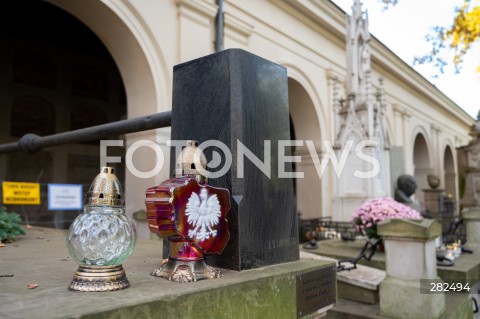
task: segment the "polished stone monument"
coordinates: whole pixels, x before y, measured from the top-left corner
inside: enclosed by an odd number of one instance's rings
[[[292,172],[291,162],[285,156],[291,156],[291,150],[279,142],[290,139],[287,76],[286,68],[239,49],[230,49],[175,66],[173,80],[173,95],[171,139],[179,145],[180,141],[197,140],[199,149],[205,154],[207,165],[209,185],[229,189],[231,208],[227,215],[230,239],[222,254],[209,256],[206,260],[207,264],[223,269],[224,277],[214,280],[228,282],[232,272],[241,277],[254,272],[269,273],[276,267],[286,267],[292,270],[288,278],[294,291],[285,301],[295,299],[295,314],[297,318],[323,315],[336,303],[336,271],[334,263],[320,264],[305,271],[297,271],[293,268],[304,261],[299,260],[297,216],[294,204],[293,181],[289,178],[281,178],[280,171]],[[248,281],[251,288],[260,292],[259,287],[264,286],[272,299],[278,299],[273,286],[260,280]],[[171,155],[172,169],[181,150],[177,148]],[[227,285],[221,294],[236,291],[236,286]],[[272,313],[266,317],[295,317],[286,313],[280,315]],[[206,299],[204,304],[220,305],[219,301]],[[262,301],[262,304],[273,304],[273,301]],[[194,162],[193,170],[201,168]],[[250,307],[247,302],[241,309]]]
[[[278,141],[290,139],[287,78],[286,68],[239,49],[230,49],[178,65],[174,67],[172,121],[172,140],[198,140],[200,149],[204,142],[211,140],[220,141],[232,152],[232,167],[223,175],[216,178],[209,178],[209,185],[226,188],[230,191],[232,207],[227,216],[230,234],[230,240],[222,255],[209,257],[207,262],[215,266],[235,270],[244,270],[297,260],[299,258],[297,216],[294,207],[293,183],[291,179],[278,177],[279,165],[278,155],[280,151],[290,156],[290,149],[279,150]],[[271,163],[267,164],[271,177],[267,176],[247,158],[241,154],[237,158],[240,142],[261,161],[265,163],[265,140],[271,141]],[[203,151],[209,163],[221,161],[220,168],[226,162],[225,154],[214,156],[224,152],[215,147],[205,147]],[[291,162],[284,163],[286,172],[292,172]],[[174,165],[176,158],[173,151],[170,164]]]

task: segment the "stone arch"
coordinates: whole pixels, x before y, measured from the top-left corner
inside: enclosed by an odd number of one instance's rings
[[[125,87],[127,98],[128,117],[149,114],[169,109],[167,105],[167,96],[161,93],[166,92],[168,75],[166,71],[166,64],[158,46],[150,36],[151,32],[147,28],[146,23],[140,20],[140,16],[134,12],[132,7],[123,6],[123,1],[106,1],[86,0],[80,5],[72,1],[64,0],[48,0],[48,2],[61,8],[80,20],[95,33],[107,48],[119,68]]]
[[[70,130],[70,113],[74,105],[86,103],[104,109],[109,116],[109,121],[117,121],[120,115],[126,113],[126,101],[120,97],[125,95],[122,79],[115,63],[105,46],[96,35],[87,26],[74,16],[59,7],[43,1],[17,1],[11,0],[3,2],[4,8],[1,21],[2,30],[10,30],[1,34],[3,46],[0,61],[6,71],[2,77],[1,107],[4,115],[0,120],[0,139],[2,143],[15,141],[26,133],[30,133],[45,136]],[[82,184],[86,190],[98,172],[99,164],[99,141],[89,143],[72,143],[43,150],[33,156],[20,153],[13,153],[0,156],[0,179],[39,182],[41,197],[45,198],[47,191],[47,183],[63,183]],[[44,200],[39,205],[25,207],[23,211],[26,220],[33,225],[64,228],[69,226],[79,212],[60,210],[51,213]],[[123,170],[116,172],[123,185]],[[89,126],[97,124],[93,121],[83,121]],[[94,73],[89,66],[98,65]]]
[[[419,132],[415,136],[413,144],[413,159],[412,159],[414,170],[414,176],[416,180],[417,184],[417,190],[415,194],[417,200],[423,208],[424,205],[423,189],[427,189],[428,187],[427,175],[433,172],[431,161],[430,153],[427,141],[423,133]]]
[[[295,164],[295,171],[304,172],[304,178],[296,179],[294,182],[297,206],[297,210],[302,213],[301,217],[304,219],[321,217],[322,211],[322,186],[320,178],[317,173],[308,149],[305,143],[306,140],[312,140],[315,146],[318,155],[321,159],[321,138],[320,127],[317,114],[312,100],[303,86],[295,79],[289,78],[288,83],[289,104],[291,124],[291,137],[304,142],[303,146],[294,148],[294,155],[301,156],[301,162]]]
[[[455,165],[455,161],[453,153],[452,148],[448,143],[444,148],[443,163],[443,183],[446,195],[450,196],[455,200],[457,200],[457,182]]]
[[[109,0],[102,1],[94,0],[84,0],[80,5],[77,1],[61,0],[46,0],[51,4],[55,5],[68,12],[81,21],[94,32],[103,43],[113,58],[118,68],[125,86],[128,118],[151,114],[171,109],[171,98],[170,71],[152,31],[134,6],[125,1]],[[169,177],[169,168],[167,164],[157,176],[147,179],[140,179],[133,175],[128,169],[125,173],[125,188],[130,190],[125,193],[126,211],[131,213],[144,209],[144,203],[145,189]],[[126,135],[126,148],[139,140],[145,139],[158,142],[165,142],[169,137],[169,127],[168,129],[135,133]],[[156,156],[152,156],[150,149],[143,147],[135,152],[133,163],[138,170],[149,171],[156,165]],[[146,222],[137,222],[137,229],[139,238],[148,238],[149,234]]]
[[[296,139],[303,140],[312,140],[318,150],[322,148],[320,127],[317,114],[312,100],[303,86],[297,81],[291,78],[288,79],[289,107]]]
[[[318,142],[320,142],[318,146],[324,152],[324,146],[321,142],[320,137],[324,139],[329,135],[329,127],[324,123],[330,123],[330,116],[327,115],[327,111],[322,106],[321,100],[318,94],[318,89],[316,89],[312,82],[306,74],[296,66],[294,64],[285,62],[276,62],[287,68],[289,83],[289,85],[291,80],[296,81],[303,89],[311,100],[315,116],[317,122],[316,127],[318,128],[319,132]],[[322,122],[325,125],[321,125]]]

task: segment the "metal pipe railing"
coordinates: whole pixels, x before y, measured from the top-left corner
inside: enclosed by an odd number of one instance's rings
[[[52,146],[96,140],[116,135],[132,133],[171,126],[171,111],[167,111],[161,113],[124,120],[100,125],[41,137],[34,134],[26,134],[17,142],[8,143],[0,145],[0,154],[16,152],[23,152],[29,154],[33,154],[44,148]]]

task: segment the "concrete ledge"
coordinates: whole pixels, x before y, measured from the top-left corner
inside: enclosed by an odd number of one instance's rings
[[[382,316],[406,319],[435,319],[440,317],[445,310],[445,294],[420,294],[420,280],[412,280],[398,279],[387,276],[380,286],[380,313]]]
[[[456,259],[453,267],[437,267],[438,276],[446,282],[451,283],[456,283],[460,282],[464,284],[468,282],[471,286],[480,281],[480,259],[478,253],[471,254],[463,253],[460,257]],[[360,252],[364,244],[364,241],[350,241],[346,242],[339,239],[318,241],[318,249],[306,250],[300,245],[300,250],[306,252],[338,259],[344,259],[356,257]],[[359,260],[359,264],[383,270],[385,270],[385,253],[376,252],[371,261],[363,259]]]
[[[337,273],[339,298],[335,307],[327,313],[325,318],[330,319],[340,318],[345,319],[384,319],[389,317],[380,315],[380,310],[379,303],[373,304],[367,304],[365,300],[360,300],[355,295],[356,301],[347,299],[349,295],[342,288],[340,280],[340,273]],[[358,241],[347,241],[333,240],[318,241],[319,249],[305,250],[300,246],[301,251],[300,254],[301,258],[306,258],[313,254],[317,255],[321,259],[332,260],[331,257],[342,258],[351,258],[357,256],[365,242]],[[480,262],[477,255],[473,254],[462,254],[462,256],[456,260],[454,267],[439,267],[438,273],[443,275],[442,279],[448,282],[477,282],[479,277],[479,272]],[[446,294],[445,299],[446,310],[439,318],[446,319],[455,319],[459,318],[466,319],[473,318],[471,297],[467,294]],[[361,263],[385,269],[385,253],[376,253],[370,263],[363,259]],[[419,288],[415,293],[419,295]],[[330,256],[325,258],[324,254]]]
[[[465,220],[480,220],[480,208],[478,207],[470,207],[462,210],[462,218]]]
[[[131,284],[130,288],[114,292],[88,293],[71,292],[66,289],[78,266],[69,257],[65,241],[65,231],[46,229],[31,229],[27,235],[14,243],[0,249],[0,275],[14,275],[14,277],[0,277],[0,318],[202,318],[296,318],[296,275],[331,265],[329,261],[305,260],[240,272],[224,271],[224,278],[184,284],[173,283],[160,278],[149,276],[150,271],[160,264],[162,243],[158,241],[139,241],[131,257],[123,265]],[[29,283],[39,284],[35,290],[26,288]]]
[[[350,300],[371,304],[379,303],[379,285],[385,277],[385,271],[361,265],[357,265],[358,268],[346,271],[337,272],[337,285],[338,297]],[[301,251],[299,256],[302,258],[306,258],[331,261],[337,262],[337,260],[335,259]]]
[[[358,256],[364,245],[365,241],[361,240],[349,241],[344,241],[340,239],[331,239],[327,240],[322,240],[317,242],[318,248],[316,249],[306,249],[300,244],[300,251],[319,255],[336,259],[349,259]],[[385,270],[385,253],[377,251],[370,261],[368,261],[365,259],[361,258],[357,264],[359,264],[378,269]]]
[[[340,281],[337,281],[337,286],[338,294],[339,298],[341,298],[349,300],[356,301],[367,304],[377,304],[379,301],[379,290],[377,289],[374,290],[365,288]]]
[[[325,319],[386,319],[390,317],[381,316],[379,304],[369,305],[353,301],[343,299],[339,299],[335,307],[327,313]],[[445,297],[446,310],[439,319],[469,319],[473,318],[472,305],[469,295],[465,294],[447,294]]]

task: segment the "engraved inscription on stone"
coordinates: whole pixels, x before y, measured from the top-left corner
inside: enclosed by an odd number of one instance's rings
[[[296,275],[297,317],[301,317],[313,313],[318,310],[333,304],[336,302],[336,275],[335,266],[330,266],[305,273]]]

